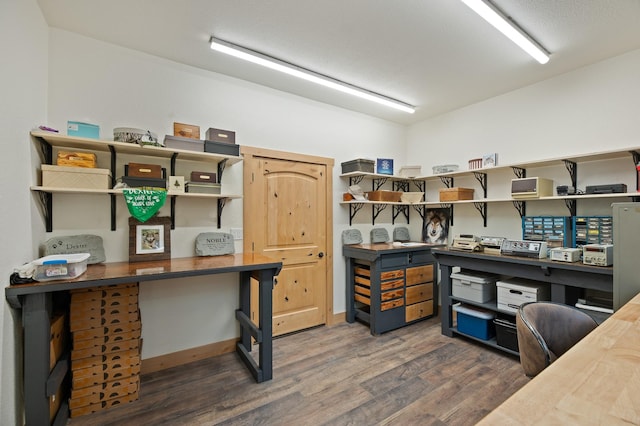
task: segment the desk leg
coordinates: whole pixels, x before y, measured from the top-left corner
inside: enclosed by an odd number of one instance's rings
[[[50,371],[49,365],[50,337],[50,313],[52,309],[52,299],[50,293],[39,293],[25,296],[23,307],[24,347],[24,391],[25,425],[49,425],[49,400],[46,394],[46,384]]]
[[[272,310],[273,312],[272,303],[273,281],[274,275],[272,270],[260,271],[259,294],[259,327],[262,332],[263,340],[260,346],[259,353],[259,361],[262,371],[262,381],[272,380]]]
[[[350,257],[346,257],[346,299],[346,321],[352,324],[355,320],[356,315],[355,310],[354,287],[354,259]]]
[[[442,309],[441,316],[441,330],[442,334],[452,338],[453,334],[452,329],[453,325],[453,320],[451,304],[451,294],[452,289],[451,284],[451,280],[452,266],[446,265],[440,265],[441,276],[440,293]],[[438,296],[435,294],[434,298]]]

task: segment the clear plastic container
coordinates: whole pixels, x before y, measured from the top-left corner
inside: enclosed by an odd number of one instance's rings
[[[49,255],[38,259],[32,262],[36,265],[35,272],[33,278],[38,281],[46,281],[76,278],[87,270],[87,262],[90,256],[90,253],[78,253],[72,254]]]

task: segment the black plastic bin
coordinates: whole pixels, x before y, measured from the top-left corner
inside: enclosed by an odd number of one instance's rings
[[[516,352],[518,352],[518,346],[516,326],[515,322],[515,318],[511,319],[501,318],[497,318],[493,320],[495,326],[496,332],[496,340],[498,345]]]

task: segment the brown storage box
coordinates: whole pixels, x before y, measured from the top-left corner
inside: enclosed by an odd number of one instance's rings
[[[98,403],[85,406],[73,409],[70,410],[70,417],[72,418],[93,413],[106,409],[117,406],[121,404],[128,403],[135,401],[139,398],[139,394],[136,390],[136,392],[121,397],[117,397],[112,399],[104,400]]]
[[[81,340],[74,338],[73,343],[73,350],[82,350],[89,349],[100,346],[105,345],[109,343],[115,343],[135,339],[139,339],[141,336],[141,328],[133,331],[116,334],[110,334],[91,339]]]
[[[379,190],[377,191],[366,192],[369,201],[397,202],[401,202],[402,193],[404,192],[398,191]]]
[[[110,316],[114,316],[126,313],[136,313],[138,310],[138,303],[136,302],[131,304],[94,309],[84,309],[84,306],[78,309],[70,308],[70,323],[74,324],[78,322],[99,318],[105,318]]]
[[[130,322],[119,324],[100,327],[89,328],[72,332],[73,340],[84,340],[100,338],[101,336],[110,335],[114,335],[132,332],[141,328],[141,321],[136,321],[134,322]]]
[[[162,169],[161,165],[154,164],[150,164],[136,163],[130,162],[127,166],[125,175],[133,177],[140,177],[162,179],[163,177]]]
[[[71,370],[80,370],[98,367],[102,368],[106,370],[108,366],[112,366],[117,363],[124,365],[135,365],[140,363],[140,349],[131,349],[129,350],[121,351],[85,358],[72,361],[71,366]]]
[[[217,174],[214,172],[208,172],[192,171],[190,175],[190,181],[193,182],[216,183],[217,183]]]
[[[100,384],[110,380],[120,379],[136,375],[140,373],[140,368],[139,357],[137,358],[138,364],[128,364],[111,363],[85,369],[73,370],[72,373],[72,389],[77,389]],[[132,359],[129,361],[133,362],[136,360]]]
[[[67,341],[67,333],[65,329],[65,325],[66,315],[62,314],[57,314],[51,319],[50,328],[51,332],[50,339],[50,370],[52,370],[65,349]]]
[[[452,188],[440,189],[439,194],[439,201],[450,201],[469,200],[473,200],[474,194],[474,189],[454,187]]]
[[[231,131],[213,128],[209,128],[206,132],[206,140],[211,141],[217,142],[221,142],[235,144],[235,132]]]
[[[58,151],[56,163],[59,166],[79,167],[92,168],[96,168],[96,155],[93,153]]]
[[[71,290],[71,303],[84,303],[87,301],[100,301],[104,299],[128,296],[138,296],[138,283],[128,283],[114,286],[101,286],[75,290]]]
[[[200,130],[199,126],[180,123],[174,122],[174,135],[177,136],[196,139],[200,139]]]
[[[70,330],[73,332],[81,330],[100,327],[100,328],[124,324],[125,323],[138,322],[140,317],[139,311],[133,312],[127,312],[125,310],[114,313],[107,313],[103,315],[93,316],[87,316],[80,320],[70,321]]]
[[[98,356],[109,353],[122,351],[140,348],[140,339],[132,339],[117,342],[107,343],[101,346],[96,346],[85,349],[77,350],[72,350],[71,355],[71,361],[84,358]]]
[[[46,187],[61,188],[92,189],[107,189],[111,188],[111,175],[109,169],[60,166],[41,164],[42,174],[42,186]]]
[[[125,378],[108,381],[100,384],[78,389],[72,389],[68,407],[72,410],[92,404],[101,403],[101,402],[135,393],[139,390],[140,380],[140,375],[136,375]]]

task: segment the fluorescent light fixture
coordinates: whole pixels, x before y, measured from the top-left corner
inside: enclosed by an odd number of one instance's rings
[[[532,38],[505,15],[488,0],[460,0],[506,36],[540,63],[545,65],[549,60],[549,53]]]
[[[346,93],[393,108],[409,113],[415,113],[415,107],[410,105],[384,96],[349,84],[323,75],[286,62],[260,53],[213,37],[211,37],[210,42],[211,49],[290,75],[336,90]]]

